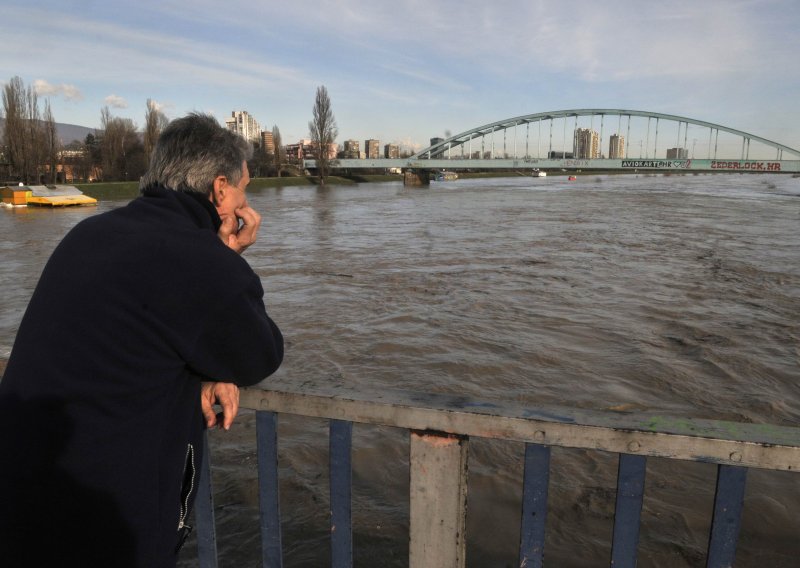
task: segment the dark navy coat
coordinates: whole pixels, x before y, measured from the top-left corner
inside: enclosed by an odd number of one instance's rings
[[[153,186],[127,206],[86,219],[67,234],[48,261],[19,328],[0,390],[0,563],[6,567],[60,565],[162,567],[176,564],[182,522],[199,463],[204,424],[200,404],[200,385],[203,380],[229,381],[241,386],[256,384],[276,370],[283,359],[283,338],[265,310],[261,281],[244,259],[218,239],[219,217],[211,203],[202,197]]]

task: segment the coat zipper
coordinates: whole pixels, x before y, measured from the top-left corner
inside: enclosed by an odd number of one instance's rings
[[[180,510],[178,523],[179,541],[176,552],[180,550],[191,532],[193,528],[186,524],[189,508],[189,501],[193,491],[196,472],[194,461],[194,452],[192,444],[188,444],[185,462],[184,474],[181,480]],[[189,474],[187,487],[187,473]]]

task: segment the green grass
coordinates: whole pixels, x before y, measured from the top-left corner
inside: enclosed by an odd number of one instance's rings
[[[130,181],[128,182],[104,182],[77,184],[73,184],[85,194],[100,200],[104,199],[133,198],[139,196],[138,181]]]

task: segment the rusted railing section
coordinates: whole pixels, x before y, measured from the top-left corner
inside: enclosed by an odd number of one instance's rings
[[[619,453],[617,492],[610,566],[635,567],[647,456],[718,464],[716,493],[706,565],[714,568],[734,565],[748,467],[800,472],[800,429],[740,423],[557,408],[524,408],[477,402],[462,397],[405,393],[384,393],[372,397],[242,389],[241,407],[256,410],[263,567],[282,567],[277,454],[277,418],[279,413],[330,419],[331,567],[351,567],[353,558],[351,515],[351,443],[353,422],[396,427],[410,431],[410,513],[409,564],[414,568],[464,567],[468,445],[471,436],[526,442],[519,565],[528,568],[542,566],[543,560],[551,446]],[[209,464],[204,460],[196,508],[200,565],[206,568],[217,567]]]

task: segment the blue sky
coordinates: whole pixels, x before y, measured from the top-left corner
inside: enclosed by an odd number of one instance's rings
[[[57,122],[99,127],[101,109],[107,105],[114,115],[132,118],[141,128],[148,98],[155,100],[170,119],[194,110],[213,113],[222,121],[233,110],[247,110],[267,129],[277,124],[286,143],[306,137],[317,85],[327,86],[340,132],[338,140],[376,138],[413,147],[427,146],[428,139],[520,115],[576,108],[611,108],[640,110],[679,115],[738,129],[800,149],[800,3],[796,0],[609,0],[602,2],[583,0],[395,0],[390,2],[237,0],[220,1],[2,0],[3,45],[0,49],[0,83],[17,75],[50,100]]]

